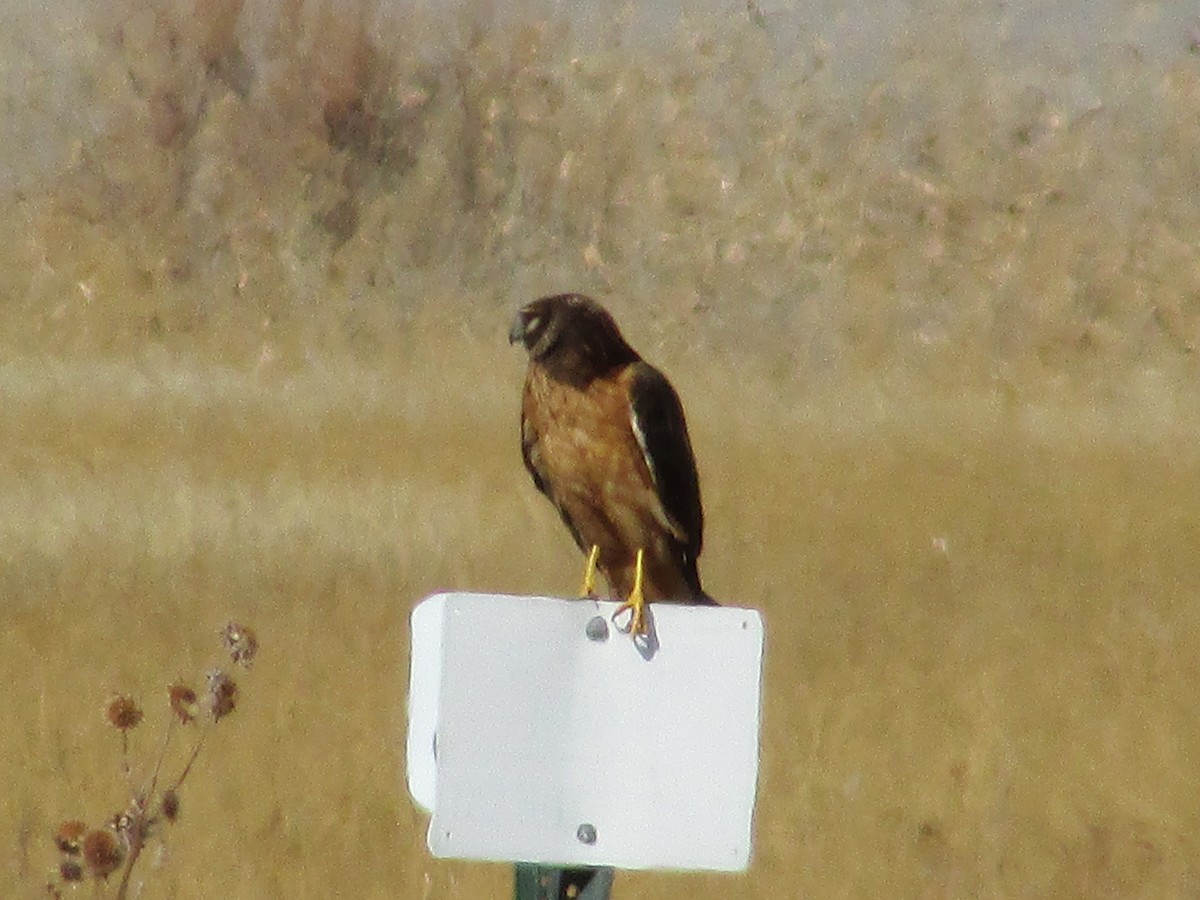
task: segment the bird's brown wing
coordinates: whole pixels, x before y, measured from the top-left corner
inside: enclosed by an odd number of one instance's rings
[[[654,483],[658,498],[679,542],[680,568],[697,595],[702,595],[697,569],[697,560],[703,547],[703,514],[697,469],[680,400],[668,380],[656,369],[644,362],[635,363],[630,389],[631,419],[633,429]]]

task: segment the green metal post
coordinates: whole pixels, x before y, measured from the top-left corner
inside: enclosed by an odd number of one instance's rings
[[[614,869],[610,867],[589,867],[567,868],[540,865],[535,863],[518,863],[515,867],[515,900],[609,900],[614,876]]]

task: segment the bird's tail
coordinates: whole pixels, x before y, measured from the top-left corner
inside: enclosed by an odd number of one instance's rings
[[[720,605],[718,601],[706,592],[701,584],[696,557],[690,554],[685,556],[682,562],[682,571],[685,584],[687,588],[687,603],[694,605]]]
[[[688,598],[685,602],[694,605],[720,605],[720,603],[703,589],[696,566],[695,568],[694,564],[687,576]]]

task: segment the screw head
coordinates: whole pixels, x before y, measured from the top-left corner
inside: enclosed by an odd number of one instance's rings
[[[594,844],[597,838],[596,828],[591,823],[583,823],[578,826],[576,834],[577,838],[581,843],[589,845]]]
[[[594,641],[598,642],[607,640],[609,633],[608,623],[604,616],[595,616],[588,621],[585,627],[585,633],[588,639]]]

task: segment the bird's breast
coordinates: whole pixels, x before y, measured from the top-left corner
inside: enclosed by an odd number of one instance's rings
[[[626,536],[637,534],[652,526],[646,514],[661,507],[651,477],[632,429],[628,380],[622,372],[618,377],[593,379],[584,389],[553,380],[542,373],[531,373],[527,387],[526,418],[530,430],[537,435],[537,457],[557,502],[574,521],[584,537],[602,543],[596,533],[588,538],[587,531],[606,530]]]

